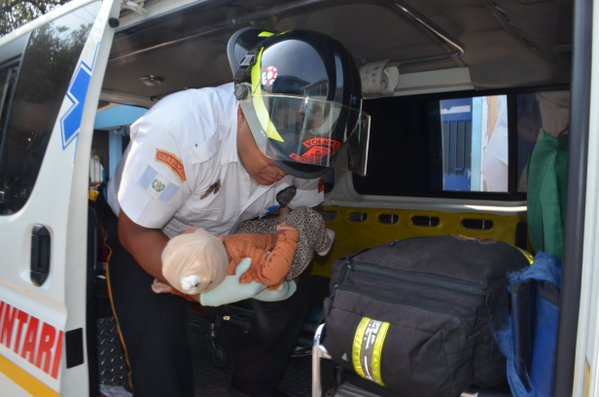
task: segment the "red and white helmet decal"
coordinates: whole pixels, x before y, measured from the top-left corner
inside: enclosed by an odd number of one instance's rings
[[[278,69],[274,66],[269,66],[263,71],[262,76],[262,85],[272,86],[273,84],[276,80],[278,76]]]
[[[332,158],[342,147],[342,142],[336,140],[325,138],[313,138],[303,142],[303,144],[308,150],[301,155],[296,153],[292,153],[288,156],[295,161],[306,164],[324,165],[323,164],[328,165],[328,162],[323,160]]]

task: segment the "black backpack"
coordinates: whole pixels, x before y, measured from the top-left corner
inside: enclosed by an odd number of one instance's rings
[[[494,330],[508,318],[509,298],[507,290],[507,273],[530,265],[530,257],[526,252],[501,241],[476,239],[457,236],[437,236],[407,239],[367,250],[353,256],[340,259],[334,263],[330,295],[325,301],[325,329],[322,342],[335,364],[400,396],[438,397],[458,396],[470,387],[486,389],[505,385],[506,362],[493,337]]]

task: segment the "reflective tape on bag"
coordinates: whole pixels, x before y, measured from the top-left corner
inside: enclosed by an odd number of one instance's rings
[[[381,365],[383,346],[389,329],[390,323],[376,320],[366,317],[364,317],[360,322],[356,330],[354,337],[352,353],[352,359],[355,372],[361,377],[377,383],[382,386],[384,385],[381,373]]]

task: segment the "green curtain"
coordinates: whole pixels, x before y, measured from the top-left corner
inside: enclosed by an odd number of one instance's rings
[[[556,256],[563,262],[564,227],[565,223],[567,188],[567,178],[568,152],[566,143],[541,129],[540,133],[530,159],[528,174],[528,225],[531,244],[536,252],[543,251]]]

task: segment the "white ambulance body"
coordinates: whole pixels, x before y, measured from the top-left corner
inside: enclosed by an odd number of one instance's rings
[[[599,20],[599,9],[592,1],[546,0],[383,1],[371,0],[344,2],[326,0],[202,1],[180,0],[73,0],[0,39],[0,396],[71,396],[98,395],[93,279],[98,266],[95,224],[90,219],[90,182],[99,176],[93,168],[97,136],[105,137],[100,149],[111,156],[103,165],[109,180],[127,142],[119,131],[126,131],[126,122],[99,130],[95,126],[101,110],[117,104],[148,108],[163,96],[181,89],[226,83],[231,77],[225,54],[226,38],[237,29],[251,24],[281,31],[298,28],[317,29],[338,38],[349,48],[361,68],[366,101],[403,100],[402,106],[433,97],[438,102],[467,96],[475,108],[497,96],[506,99],[505,120],[513,123],[515,96],[543,91],[569,91],[571,96],[568,206],[555,387],[555,396],[599,396],[599,252],[599,75],[599,29],[592,23]],[[366,214],[383,218],[392,211],[415,218],[413,228],[443,225],[465,214],[483,226],[471,234],[517,242],[516,224],[526,217],[526,191],[517,189],[517,169],[505,160],[499,188],[486,195],[481,164],[470,158],[466,172],[451,174],[456,193],[448,187],[438,194],[427,188],[411,191],[395,188],[390,178],[376,179],[378,167],[369,168],[370,179],[361,182],[342,166],[336,169],[334,186],[326,192],[325,211],[338,211],[352,223]],[[337,230],[336,253],[340,256],[390,238],[412,236],[390,233],[387,224],[373,228],[372,241],[351,242],[351,233]],[[374,114],[372,140],[385,141],[396,126],[377,127]],[[515,161],[515,144],[505,138],[501,154]],[[485,221],[490,218],[499,226],[506,219],[507,229],[486,231]],[[471,110],[473,127],[490,116]],[[452,226],[420,234],[454,233],[459,230]],[[484,149],[487,143],[475,140],[467,145]],[[316,271],[330,276],[330,262]],[[369,156],[374,163],[382,152],[372,150]],[[506,136],[514,137],[511,127],[506,128]]]
[[[47,151],[39,153],[37,178],[33,175],[36,184],[21,192],[28,197],[27,202],[17,204],[18,210],[3,208],[0,234],[3,248],[0,289],[2,336],[0,359],[1,373],[23,391],[22,395],[54,396],[63,395],[79,396],[88,394],[89,382],[87,367],[86,330],[87,194],[90,149],[96,108],[113,32],[107,23],[108,17],[118,15],[119,5],[112,2],[76,1],[69,4],[13,33],[14,40],[3,38],[2,62],[26,63],[28,59],[21,59],[29,36],[34,30],[40,39],[46,27],[51,26],[52,20],[59,21],[55,28],[62,25],[71,27],[70,31],[59,33],[67,35],[84,25],[89,31],[84,46],[73,44],[80,52],[68,60],[73,77],[65,76],[69,83],[67,94],[58,103],[40,102],[38,107],[22,109],[28,113],[20,119],[32,124],[13,127],[36,132],[49,127],[43,124],[52,119],[47,135]],[[3,76],[3,112],[10,112],[11,79],[20,79],[19,70],[9,69]],[[14,153],[10,167],[27,167],[32,164],[24,153]],[[43,77],[47,60],[41,58],[35,66]],[[38,80],[31,89],[41,90]],[[3,145],[8,140],[3,133]]]

